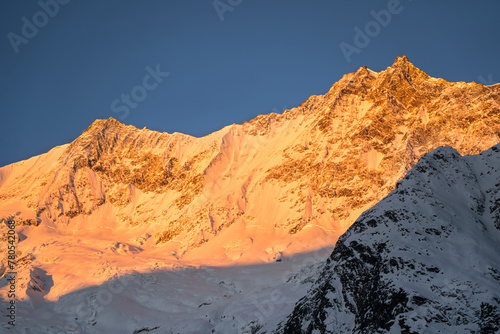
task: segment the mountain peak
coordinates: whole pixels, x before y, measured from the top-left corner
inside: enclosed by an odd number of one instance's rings
[[[98,139],[96,137],[104,137],[106,132],[110,132],[115,133],[121,130],[127,126],[111,117],[107,119],[96,119],[74,142],[78,142],[82,141],[87,142]]]
[[[103,130],[107,128],[119,126],[117,127],[121,127],[125,125],[123,124],[112,117],[107,118],[109,119],[97,119],[89,126],[85,132],[92,130],[98,129]]]
[[[410,62],[406,56],[398,56],[393,63],[390,68],[396,72],[400,72],[407,73],[417,68]]]
[[[397,67],[406,66],[409,64],[413,65],[409,60],[406,55],[402,55],[404,56],[397,56],[391,67]]]
[[[365,65],[364,65],[358,69],[355,73],[355,75],[360,76],[358,75],[365,76],[370,75],[375,72],[371,70]]]
[[[391,69],[396,73],[400,73],[408,79],[411,77],[422,76],[423,79],[428,79],[429,77],[426,73],[422,71],[418,68],[412,63],[411,63],[407,57],[408,56],[402,55],[404,56],[398,56],[395,60],[392,65],[389,69]]]
[[[127,126],[111,117],[107,119],[97,119],[77,138],[71,143],[67,150],[67,154],[76,158],[79,159],[83,156],[87,157],[84,160],[91,156],[95,155],[98,157],[103,149],[113,147]],[[136,129],[132,125],[131,128]]]
[[[423,72],[416,67],[412,62],[411,63],[407,57],[408,56],[402,55],[404,56],[397,56],[390,68],[396,70],[400,70],[408,72],[408,71],[417,70],[423,73]]]

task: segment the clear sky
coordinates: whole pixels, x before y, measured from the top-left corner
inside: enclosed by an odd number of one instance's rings
[[[398,0],[382,1],[213,0],[44,0],[38,1],[17,0],[0,2],[0,132],[0,166],[41,154],[56,146],[71,142],[96,119],[113,117],[124,123],[171,133],[177,131],[200,137],[232,123],[241,123],[258,115],[296,106],[313,94],[324,94],[343,74],[354,71],[364,64],[377,72],[390,66],[397,55],[406,55],[415,65],[431,75],[451,81],[470,81],[493,83],[500,81],[500,1],[472,1]]]

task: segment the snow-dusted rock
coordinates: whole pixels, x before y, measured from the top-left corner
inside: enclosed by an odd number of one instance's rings
[[[294,310],[275,332],[288,333],[497,333],[500,326],[500,144],[478,155],[462,157],[457,151],[449,147],[441,147],[424,156],[398,184],[396,189],[359,218],[338,241],[323,271],[311,290],[297,304]]]

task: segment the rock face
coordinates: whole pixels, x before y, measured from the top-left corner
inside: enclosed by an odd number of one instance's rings
[[[97,284],[110,277],[131,270],[150,268],[159,262],[180,261],[213,264],[243,263],[272,261],[284,255],[310,251],[333,244],[362,213],[393,190],[396,184],[424,154],[441,145],[453,146],[460,154],[476,154],[500,142],[500,85],[486,86],[474,83],[452,83],[430,77],[410,63],[406,57],[398,57],[392,66],[378,74],[364,67],[343,77],[324,95],[311,97],[299,106],[279,114],[262,115],[240,125],[233,124],[200,139],[178,133],[168,134],[127,126],[113,119],[96,121],[72,143],[55,148],[45,154],[0,168],[0,218],[14,217],[23,239],[18,248],[19,256],[29,258],[29,265],[44,271],[53,279],[54,287],[43,298],[55,298],[71,289],[83,276],[92,278],[80,284]],[[133,253],[136,260],[133,264],[119,256]]]
[[[496,333],[500,328],[500,265],[498,258],[500,251],[500,143],[479,155],[463,157],[451,147],[441,147],[424,156],[398,184],[395,190],[360,217],[338,241],[320,276],[306,296],[297,303],[294,310],[275,332],[280,333]]]

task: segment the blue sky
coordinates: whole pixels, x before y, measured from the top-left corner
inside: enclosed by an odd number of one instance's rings
[[[499,82],[500,78],[500,19],[500,1],[429,1],[405,0],[376,1],[216,0],[151,0],[147,1],[115,0],[43,0],[38,1],[2,1],[0,5],[0,111],[0,166],[41,154],[56,146],[71,142],[96,119],[113,117],[125,123],[171,133],[177,131],[200,137],[232,123],[241,123],[258,115],[296,106],[313,94],[323,94],[343,75],[365,65],[378,72],[391,65],[397,55],[407,55],[414,64],[431,75],[451,81]],[[342,53],[341,42],[358,49],[347,57]],[[359,28],[370,40],[356,40],[355,27]]]

